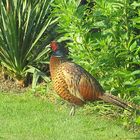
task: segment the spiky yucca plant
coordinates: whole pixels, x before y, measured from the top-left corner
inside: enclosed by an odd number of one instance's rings
[[[18,80],[18,81],[22,81],[27,78],[26,77],[28,72],[33,72],[35,71],[34,66],[40,61],[48,58],[48,52],[49,50],[47,46],[49,42],[47,38],[49,38],[49,34],[45,35],[47,41],[41,41],[44,35],[50,26],[52,26],[55,21],[50,16],[51,6],[50,6],[53,1],[54,0],[43,0],[45,1],[37,0],[3,0],[1,1],[0,2],[0,59],[1,65],[5,67],[8,73],[14,78]]]

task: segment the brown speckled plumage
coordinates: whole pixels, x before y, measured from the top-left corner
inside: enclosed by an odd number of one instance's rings
[[[85,103],[87,101],[92,101],[96,100],[101,99],[107,102],[110,102],[119,106],[126,108],[128,107],[128,104],[126,103],[114,96],[109,94],[105,94],[104,90],[103,89],[96,79],[84,69],[80,66],[72,62],[67,61],[63,56],[61,56],[54,54],[56,55],[52,55],[50,61],[50,71],[54,89],[60,97],[61,97],[71,103],[77,105],[81,105]],[[57,52],[56,45],[55,47],[55,51]]]

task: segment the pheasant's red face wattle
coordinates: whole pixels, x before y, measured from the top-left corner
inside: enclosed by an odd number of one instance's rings
[[[53,51],[56,52],[58,49],[58,45],[56,41],[52,41],[50,45]]]

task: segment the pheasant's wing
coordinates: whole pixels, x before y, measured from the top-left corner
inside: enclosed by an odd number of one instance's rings
[[[63,77],[68,87],[68,89],[70,93],[71,94],[75,96],[83,101],[84,101],[84,100],[80,93],[79,88],[78,88],[82,73],[80,70],[80,69],[76,64],[72,63],[63,63],[62,70]]]

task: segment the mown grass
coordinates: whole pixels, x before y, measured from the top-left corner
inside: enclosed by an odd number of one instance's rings
[[[0,93],[0,139],[5,140],[125,140],[140,139],[140,136],[137,134],[124,129],[123,127],[118,125],[113,121],[106,120],[97,115],[85,114],[81,111],[77,111],[76,115],[71,118],[68,114],[69,110],[70,109],[60,104],[54,104],[47,99],[43,100],[34,96],[30,94],[22,94],[18,95],[14,94],[6,94]]]

